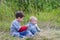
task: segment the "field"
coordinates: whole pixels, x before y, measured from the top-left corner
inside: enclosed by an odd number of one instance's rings
[[[60,30],[55,30],[57,29],[53,30],[52,29],[50,30],[44,30],[46,29],[43,30],[38,34],[34,37],[30,39],[26,39],[27,40],[60,40]],[[0,40],[26,40],[24,39],[26,38],[20,39],[22,38],[13,37],[9,35],[9,32],[0,32]]]
[[[23,11],[25,16],[24,18],[24,22],[21,23],[21,25],[27,24],[27,22],[29,22],[30,15],[31,16],[36,16],[38,20],[38,26],[40,27],[41,31],[38,35],[31,39],[27,39],[26,40],[56,40],[60,40],[60,0],[23,0],[25,1],[21,0],[0,0],[0,40],[20,40],[20,39],[20,38],[12,37],[9,32],[10,32],[10,29],[11,23],[15,18],[15,12],[18,11]],[[25,40],[25,39],[21,39],[22,40]]]

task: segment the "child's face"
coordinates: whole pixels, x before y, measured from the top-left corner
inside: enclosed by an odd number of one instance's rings
[[[17,18],[19,22],[22,22],[24,17],[21,18],[19,17]]]
[[[31,23],[36,24],[37,24],[37,20],[31,20]]]

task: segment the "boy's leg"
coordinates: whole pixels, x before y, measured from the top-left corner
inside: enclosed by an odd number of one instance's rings
[[[34,35],[29,31],[27,31],[26,38],[26,40],[32,40],[32,39]]]
[[[20,32],[21,37],[26,36],[24,37],[32,38],[34,36],[31,32],[27,30],[28,31]]]
[[[20,34],[20,38],[24,38],[24,36]]]
[[[28,38],[32,38],[34,35],[29,31],[28,30],[26,35]]]
[[[20,40],[26,40],[26,36],[20,36]]]
[[[22,31],[24,32],[20,32],[20,35],[26,36],[28,32],[26,31]]]

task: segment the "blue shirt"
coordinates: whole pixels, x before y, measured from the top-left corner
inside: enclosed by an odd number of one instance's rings
[[[14,20],[11,25],[10,30],[10,34],[13,36],[20,36],[20,33],[18,31],[20,28],[20,23],[16,20]]]
[[[33,34],[38,33],[36,32],[40,32],[40,29],[37,24],[33,24],[29,22],[27,25],[28,25],[28,30]]]

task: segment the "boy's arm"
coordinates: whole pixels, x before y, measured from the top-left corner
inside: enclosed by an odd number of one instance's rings
[[[19,26],[21,25],[17,23],[13,23],[14,26],[17,31],[20,32],[27,30],[28,27],[24,25],[25,26]]]
[[[13,25],[15,29],[16,31],[17,29],[17,31],[21,28],[19,24],[15,23]]]

